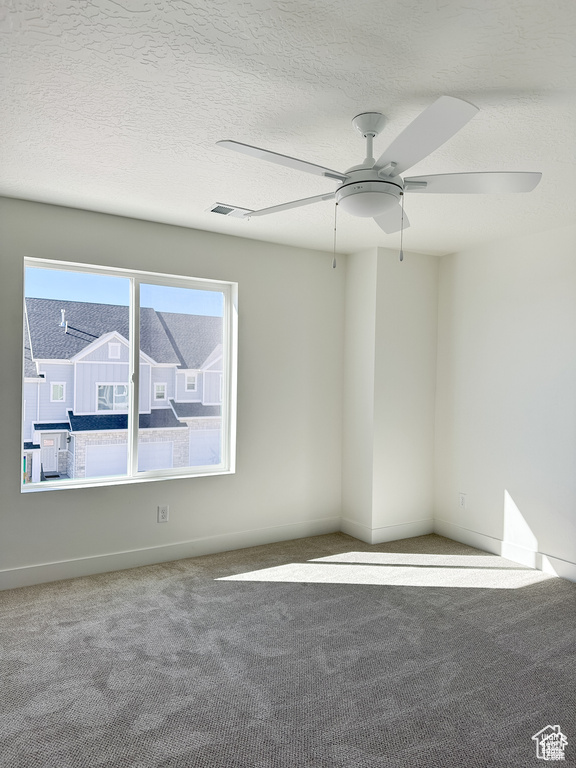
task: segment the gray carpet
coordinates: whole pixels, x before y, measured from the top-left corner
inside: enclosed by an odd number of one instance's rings
[[[476,768],[540,766],[532,736],[546,726],[559,724],[568,741],[563,765],[576,765],[576,584],[549,577],[434,535],[370,547],[340,533],[0,593],[0,637],[2,680],[0,703],[0,764],[12,768],[399,768]]]

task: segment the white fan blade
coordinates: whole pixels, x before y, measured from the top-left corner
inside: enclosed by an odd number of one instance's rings
[[[223,140],[215,143],[219,146],[239,152],[255,158],[267,161],[297,170],[306,172],[340,181],[344,181],[348,179],[346,174],[288,156],[273,152],[260,148],[230,140]]]
[[[543,174],[534,172],[473,172],[469,173],[460,173],[417,176],[404,179],[406,192],[476,194],[491,193],[496,194],[530,192],[536,187]],[[424,185],[411,187],[412,184]]]
[[[266,208],[253,211],[245,215],[245,218],[250,218],[254,216],[260,216],[278,212],[319,202],[334,199],[336,193],[328,193],[323,195],[319,195],[282,204]]]
[[[393,207],[387,210],[382,214],[374,218],[374,220],[382,230],[388,234],[391,234],[400,231],[402,228],[407,229],[410,225],[409,220],[404,212],[402,223],[402,209],[401,205],[394,205]]]
[[[398,175],[422,160],[442,145],[468,123],[475,115],[479,111],[477,107],[463,100],[447,96],[442,96],[417,117],[392,143],[377,161],[374,168],[380,170],[393,163],[395,164],[390,175]]]

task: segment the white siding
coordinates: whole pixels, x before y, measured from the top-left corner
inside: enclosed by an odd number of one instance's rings
[[[150,413],[151,389],[151,366],[148,364],[140,364],[140,386],[139,409],[139,413]]]
[[[33,440],[32,423],[37,420],[37,415],[38,389],[40,385],[38,382],[25,382],[23,388],[24,409],[23,418],[23,432],[22,436],[24,442]],[[45,383],[40,386],[46,387]]]
[[[196,391],[188,391],[185,389],[186,381],[186,374],[182,372],[176,372],[176,401],[181,402],[201,402],[203,390],[202,381],[202,376],[200,372],[197,372],[197,387]]]
[[[221,384],[222,374],[218,372],[205,371],[202,376],[204,384],[202,402],[206,405],[213,405],[220,404],[221,400]]]
[[[113,338],[109,341],[113,344],[120,344],[120,358],[111,358],[109,355],[108,342],[103,343],[97,347],[84,357],[82,359],[83,362],[104,362],[127,363],[129,360],[129,349],[125,342],[120,342],[117,338]]]
[[[67,410],[72,408],[73,402],[73,383],[74,371],[73,364],[51,364],[41,364],[41,372],[45,373],[46,383],[39,386],[39,420],[45,422],[55,422],[62,421],[67,419]],[[51,382],[61,382],[65,383],[65,398],[63,402],[50,402],[51,390]]]
[[[129,380],[129,371],[128,364],[114,364],[77,362],[76,366],[75,397],[75,406],[74,411],[76,415],[83,414],[97,413],[97,383],[122,383],[127,384]]]
[[[168,399],[175,398],[175,369],[173,368],[161,367],[163,368],[152,366],[151,373],[152,386],[151,387],[151,407],[165,408],[168,407]],[[154,401],[154,383],[166,383],[166,388],[167,396],[165,401]]]

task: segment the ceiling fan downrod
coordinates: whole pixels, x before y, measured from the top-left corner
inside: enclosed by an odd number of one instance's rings
[[[357,115],[351,120],[354,127],[366,140],[366,158],[363,165],[371,167],[377,162],[373,156],[373,140],[383,129],[385,122],[385,118],[381,113],[375,112],[365,112]]]

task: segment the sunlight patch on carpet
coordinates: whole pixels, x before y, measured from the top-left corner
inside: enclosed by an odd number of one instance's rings
[[[497,556],[485,555],[461,555],[427,554],[368,552],[348,552],[314,559],[309,562],[322,562],[345,563],[375,565],[438,566],[454,567],[499,568],[525,569],[526,567],[516,562]]]
[[[331,584],[347,584],[393,586],[500,589],[517,589],[554,577],[541,571],[523,567],[498,557],[402,554],[398,553],[362,553],[346,553],[313,560],[306,563],[294,563],[223,577],[217,580]]]

